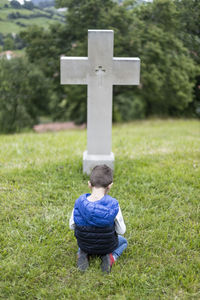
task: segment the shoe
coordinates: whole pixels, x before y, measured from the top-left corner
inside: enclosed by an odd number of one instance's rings
[[[101,266],[102,272],[110,273],[111,271],[112,266],[115,261],[113,255],[111,254],[106,254],[108,255],[101,256],[102,261]]]
[[[87,253],[86,253],[80,249],[79,253],[78,254],[78,258],[77,265],[79,270],[84,272],[88,267],[89,266],[88,257]]]

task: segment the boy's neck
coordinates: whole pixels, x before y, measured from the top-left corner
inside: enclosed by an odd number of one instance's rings
[[[98,188],[94,187],[92,187],[91,195],[88,198],[89,201],[97,201],[104,197],[107,191],[108,190],[102,187]]]

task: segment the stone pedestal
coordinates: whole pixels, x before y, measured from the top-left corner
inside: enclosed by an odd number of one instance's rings
[[[100,165],[105,164],[111,168],[113,171],[114,167],[114,155],[111,151],[110,155],[92,155],[87,153],[89,152],[85,151],[83,154],[83,173],[90,175],[91,171],[97,164]]]

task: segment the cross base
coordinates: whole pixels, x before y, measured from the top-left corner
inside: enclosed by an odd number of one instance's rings
[[[90,174],[92,170],[96,165],[100,165],[105,164],[111,168],[113,171],[114,167],[114,155],[111,151],[110,155],[92,155],[87,153],[87,151],[84,151],[83,156],[83,173],[90,175]]]

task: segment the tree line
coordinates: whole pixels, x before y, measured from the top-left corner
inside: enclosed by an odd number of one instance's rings
[[[32,1],[24,1],[24,4],[19,4],[21,3],[16,0],[12,0],[11,2],[10,0],[10,4],[12,8],[18,9],[25,8],[23,9],[28,9],[32,10],[34,7],[34,5]],[[8,4],[7,7],[9,7]]]
[[[10,132],[31,126],[38,121],[39,116],[48,116],[53,120],[73,120],[78,124],[86,122],[87,108],[86,86],[60,86],[59,59],[61,55],[74,56],[87,56],[87,39],[88,29],[113,29],[115,34],[114,45],[114,56],[125,57],[141,57],[141,84],[137,86],[115,86],[113,92],[114,99],[113,108],[113,121],[128,121],[136,119],[142,119],[150,116],[169,117],[200,117],[200,57],[199,53],[200,45],[200,2],[196,0],[191,1],[183,0],[155,0],[151,3],[140,4],[136,1],[128,0],[120,3],[109,0],[56,0],[57,7],[67,7],[66,23],[53,25],[47,30],[37,26],[32,27],[25,31],[21,32],[20,36],[26,46],[26,58],[20,58],[9,61],[1,60],[0,81],[4,83],[0,87],[0,131]],[[14,67],[18,75],[14,80],[12,71]],[[14,89],[10,92],[11,85],[15,82]]]

